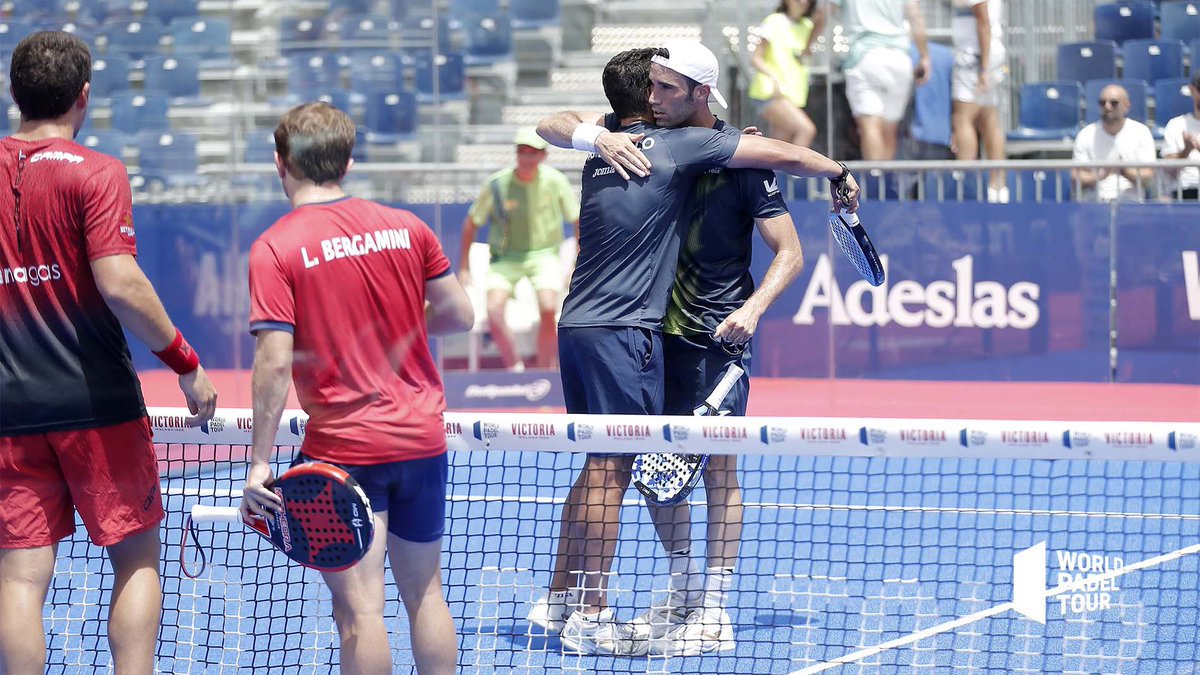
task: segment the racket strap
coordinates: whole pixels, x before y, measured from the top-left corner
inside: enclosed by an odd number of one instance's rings
[[[196,531],[196,527],[192,520],[191,516],[188,516],[181,536],[179,564],[184,575],[191,579],[196,579],[204,572],[207,566],[207,561],[204,549],[199,543]],[[189,537],[196,551],[198,562],[195,568],[190,568],[187,558],[188,541]]]

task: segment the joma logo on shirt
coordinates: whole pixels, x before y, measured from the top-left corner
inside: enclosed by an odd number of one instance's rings
[[[30,164],[45,160],[64,161],[74,164],[82,163],[84,160],[81,156],[61,151],[48,151],[44,152],[40,152],[32,156],[29,160]]]

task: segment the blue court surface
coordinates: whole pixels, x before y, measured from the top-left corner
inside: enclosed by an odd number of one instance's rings
[[[936,672],[1009,673],[1200,673],[1200,554],[1186,552],[1129,572],[1122,569],[1200,543],[1200,464],[1129,461],[850,458],[755,456],[741,458],[745,511],[744,543],[729,606],[737,643],[735,650],[684,658],[617,658],[564,654],[559,641],[532,630],[523,617],[548,582],[562,502],[583,458],[567,453],[467,452],[453,454],[444,572],[448,598],[458,629],[462,673],[909,673],[928,668]],[[336,673],[337,650],[327,593],[316,574],[291,564],[257,538],[222,524],[198,529],[209,567],[195,582],[181,575],[178,549],[184,512],[196,503],[231,505],[243,479],[242,467],[205,462],[203,470],[183,472],[163,482],[170,516],[164,529],[165,612],[158,657],[161,672]],[[60,547],[59,571],[47,610],[53,672],[89,673],[108,662],[98,602],[106,603],[111,576],[81,532]],[[631,489],[624,509],[610,602],[625,621],[662,596],[668,569],[645,510]],[[1095,583],[1067,592],[1046,591],[1044,625],[1006,606],[1013,598],[1013,556],[1045,541],[1044,580],[1037,592],[1077,578],[1109,574]],[[387,612],[398,673],[412,672],[406,616],[390,586]],[[694,508],[696,557],[703,555],[704,507]],[[859,653],[841,666],[830,661]]]

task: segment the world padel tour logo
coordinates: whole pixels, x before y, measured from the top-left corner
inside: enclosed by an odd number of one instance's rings
[[[1063,446],[1069,448],[1086,448],[1090,445],[1091,437],[1087,431],[1071,430],[1069,429],[1063,432]]]
[[[1183,432],[1171,432],[1168,437],[1168,445],[1170,449],[1175,451],[1196,449],[1198,437],[1194,434]]]
[[[498,437],[499,433],[499,424],[476,421],[473,426],[473,435],[477,440],[486,441],[490,441]]]
[[[567,425],[567,433],[568,439],[574,442],[586,441],[591,440],[593,433],[593,429],[590,424],[582,423],[576,423],[572,422]]]
[[[220,433],[224,431],[225,427],[225,419],[220,416],[214,416],[213,418],[201,425],[201,431],[206,434],[213,433]]]
[[[511,423],[511,433],[515,438],[530,439],[547,439],[555,437],[557,433],[556,428],[554,424],[540,423]]]
[[[988,435],[986,431],[965,428],[960,430],[959,437],[960,445],[967,448],[987,445]]]
[[[292,434],[299,437],[303,437],[305,435],[308,418],[299,416],[291,418],[289,422],[289,428]]]
[[[887,431],[883,429],[867,427],[862,427],[859,431],[859,436],[860,442],[864,445],[883,445],[887,440]]]
[[[678,442],[687,441],[689,434],[689,430],[687,426],[666,424],[663,428],[664,439],[669,442]]]
[[[783,427],[769,426],[760,427],[760,441],[767,445],[786,442],[787,438],[787,429]]]

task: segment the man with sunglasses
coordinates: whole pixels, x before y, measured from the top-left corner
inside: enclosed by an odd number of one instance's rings
[[[1131,107],[1127,91],[1119,84],[1110,84],[1101,90],[1099,100],[1100,120],[1084,127],[1076,136],[1073,155],[1074,161],[1083,162],[1123,161],[1130,162],[1153,162],[1156,157],[1156,146],[1150,129],[1144,124],[1127,117]],[[1083,189],[1100,201],[1140,200],[1153,177],[1153,167],[1133,168],[1080,168],[1072,170],[1072,177]]]

